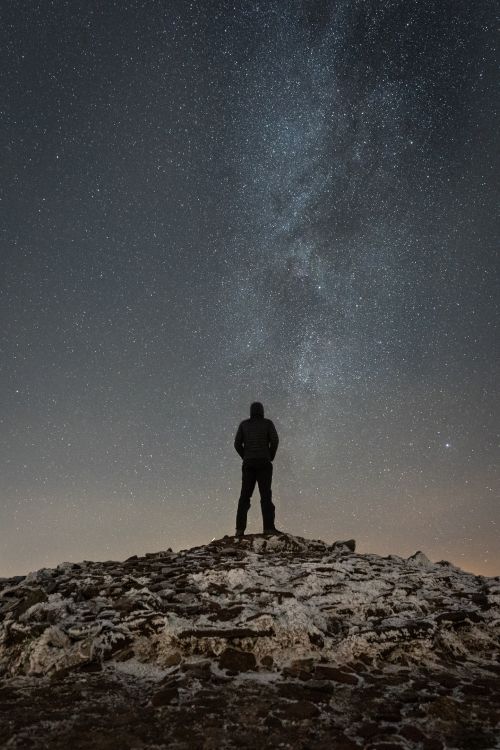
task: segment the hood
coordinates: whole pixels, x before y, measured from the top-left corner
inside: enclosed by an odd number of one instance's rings
[[[250,417],[264,417],[264,408],[261,402],[253,402],[250,407]]]

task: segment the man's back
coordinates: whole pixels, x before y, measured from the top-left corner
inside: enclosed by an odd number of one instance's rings
[[[264,408],[262,402],[253,402],[250,407],[250,419],[243,420],[239,425],[234,442],[234,447],[243,460],[242,465],[242,485],[236,520],[236,536],[244,536],[247,520],[247,513],[250,507],[250,500],[257,481],[261,498],[262,517],[264,533],[280,533],[275,526],[275,507],[272,501],[272,491],[273,461],[277,451],[279,439],[274,424],[271,420],[264,417]]]
[[[276,429],[272,420],[258,416],[254,416],[241,422],[238,428],[234,443],[235,448],[244,461],[255,459],[265,459],[273,461],[278,447],[279,439]]]

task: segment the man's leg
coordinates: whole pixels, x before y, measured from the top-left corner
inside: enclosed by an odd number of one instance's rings
[[[254,490],[256,482],[256,472],[254,467],[242,463],[242,484],[236,519],[236,530],[243,531],[246,529],[247,519],[247,514],[250,507],[250,499]]]
[[[261,501],[261,507],[263,522],[263,530],[274,529],[275,507],[272,501],[272,492],[271,487],[273,471],[273,463],[270,461],[259,467],[257,477]]]

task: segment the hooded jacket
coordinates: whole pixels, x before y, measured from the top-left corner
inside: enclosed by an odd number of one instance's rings
[[[279,440],[277,432],[272,420],[265,418],[263,406],[260,402],[255,402],[251,405],[250,414],[250,418],[242,421],[239,426],[235,437],[234,444],[235,449],[242,458],[244,462],[250,459],[265,459],[273,461],[277,451]]]

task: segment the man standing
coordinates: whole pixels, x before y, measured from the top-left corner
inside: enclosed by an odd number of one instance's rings
[[[274,527],[275,507],[272,501],[272,492],[271,487],[273,468],[273,462],[278,446],[279,440],[278,435],[272,420],[264,418],[264,409],[261,402],[252,402],[250,409],[250,418],[241,422],[238,428],[234,442],[234,447],[243,460],[242,469],[242,484],[236,519],[236,536],[243,536],[246,526],[251,497],[257,481],[259,487],[264,533],[282,533]]]

